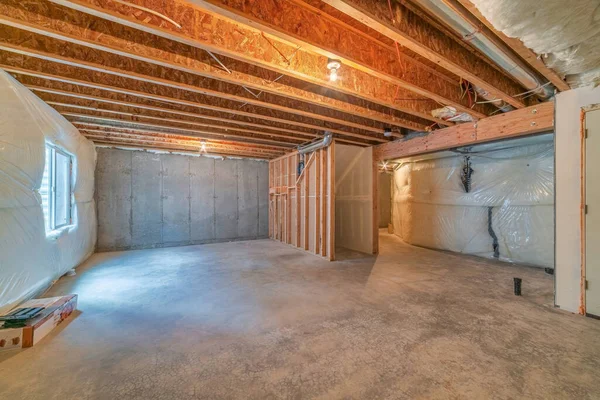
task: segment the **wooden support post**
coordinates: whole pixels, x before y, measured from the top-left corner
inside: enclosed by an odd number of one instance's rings
[[[315,228],[314,236],[315,244],[315,254],[320,254],[320,239],[321,235],[320,230],[320,198],[321,176],[321,159],[322,149],[320,149],[315,151],[315,214],[314,218]]]
[[[307,163],[303,171],[304,179],[303,177],[304,191],[304,232],[304,250],[309,250],[309,212],[310,206],[309,199],[309,195],[310,187],[309,189],[310,179],[310,161],[312,160],[312,156]]]
[[[296,246],[301,248],[301,220],[302,222],[301,215],[301,184],[299,181],[298,176],[296,179]],[[296,169],[300,162],[300,154],[296,154]]]
[[[286,223],[286,243],[290,244],[292,243],[291,234],[291,220],[292,210],[291,205],[292,201],[291,197],[291,193],[294,188],[291,186],[291,182],[293,182],[293,178],[292,171],[293,165],[292,161],[294,156],[287,156],[286,160],[288,167],[288,171],[287,194],[287,203],[286,212],[287,216]]]
[[[330,261],[335,261],[335,188],[335,139],[328,149],[328,177],[329,181],[328,190],[329,210],[328,217],[329,224],[328,253],[328,257]]]
[[[321,156],[321,176],[320,199],[320,204],[318,205],[321,209],[320,223],[321,227],[321,256],[325,257],[327,253],[327,207],[327,162],[327,149],[323,149]]]
[[[373,203],[372,208],[373,212],[372,217],[372,224],[373,222],[372,231],[373,239],[372,246],[373,244],[372,253],[377,255],[379,251],[379,217],[378,204],[379,198],[378,194],[379,186],[378,173],[379,175],[378,167],[379,169],[378,162],[373,156],[372,163],[372,199]]]

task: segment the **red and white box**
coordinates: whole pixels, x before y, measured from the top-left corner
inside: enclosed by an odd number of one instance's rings
[[[26,326],[17,328],[2,328],[0,325],[0,351],[18,348],[26,348],[31,347],[36,344],[51,331],[63,321],[69,317],[77,307],[77,295],[73,294],[64,296],[30,300],[18,306],[17,308],[31,308],[40,307],[44,308],[37,316],[27,321]]]

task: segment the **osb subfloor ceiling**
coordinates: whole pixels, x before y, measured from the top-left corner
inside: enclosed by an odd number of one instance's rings
[[[458,119],[479,119],[503,111],[520,108],[548,100],[548,93],[568,89],[567,84],[519,41],[498,32],[468,0],[191,0],[59,0],[41,1],[3,0],[0,4],[0,68],[5,69],[68,119],[88,138],[101,145],[199,153],[203,147],[208,154],[272,159],[330,131],[342,143],[370,146],[393,140],[410,131],[427,131],[454,125]],[[474,40],[431,11],[431,3],[443,3],[471,24],[477,40],[491,40],[534,78],[534,87],[508,73],[497,57],[483,54]],[[339,79],[331,82],[327,66],[329,58],[340,60]],[[440,114],[432,111],[451,106],[450,112]]]

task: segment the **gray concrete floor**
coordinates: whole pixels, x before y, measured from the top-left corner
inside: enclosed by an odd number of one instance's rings
[[[76,277],[63,277],[48,294],[78,293],[80,313],[31,349],[3,353],[0,357],[0,399],[192,399],[416,398],[575,399],[600,398],[600,322],[551,308],[554,279],[540,270],[407,246],[393,236],[382,233],[380,257],[347,257],[346,261],[331,263],[270,240],[96,254],[79,269]],[[512,276],[523,277],[523,297],[512,295]]]

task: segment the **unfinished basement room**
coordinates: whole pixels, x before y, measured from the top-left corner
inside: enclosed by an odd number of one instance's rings
[[[376,399],[600,399],[600,210],[600,127],[600,0],[0,0],[0,400]]]

